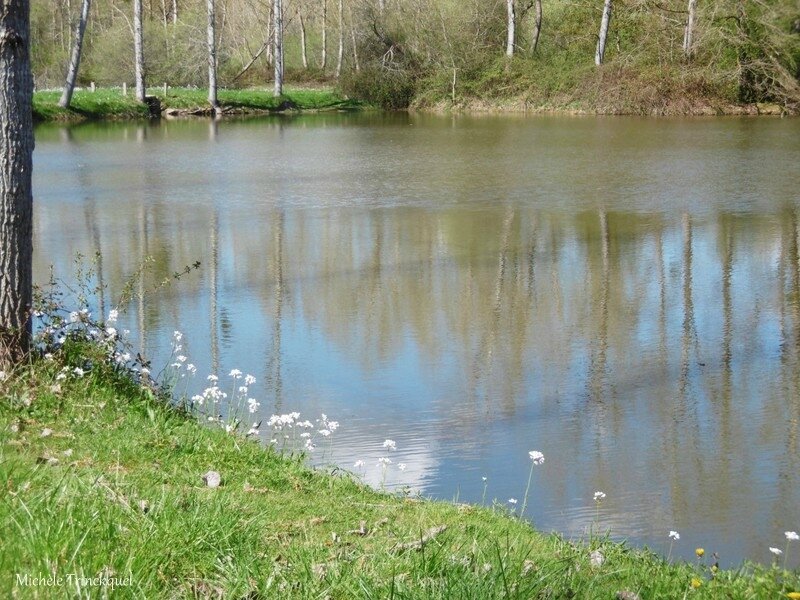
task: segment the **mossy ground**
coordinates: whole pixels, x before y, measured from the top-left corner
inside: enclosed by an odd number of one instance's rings
[[[49,361],[40,359],[14,370],[0,385],[0,520],[3,532],[0,559],[0,596],[24,598],[103,597],[109,589],[19,585],[17,576],[76,575],[130,577],[130,585],[114,590],[113,597],[152,598],[527,598],[613,598],[625,590],[642,598],[779,598],[800,589],[799,573],[752,565],[716,572],[699,565],[667,563],[656,554],[598,537],[577,541],[540,533],[501,508],[467,506],[380,493],[360,483],[355,476],[335,468],[308,468],[302,457],[281,454],[256,442],[201,423],[133,382],[127,375],[67,347]],[[418,550],[402,547],[441,525],[447,528]],[[224,485],[212,490],[200,478],[209,470],[219,471]],[[63,366],[86,368],[85,376],[55,380]],[[605,557],[601,567],[591,565],[590,553],[598,549]]]

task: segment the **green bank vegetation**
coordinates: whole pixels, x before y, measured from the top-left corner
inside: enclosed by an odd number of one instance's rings
[[[800,576],[776,566],[743,565],[739,570],[715,570],[708,562],[669,564],[656,554],[594,536],[578,541],[542,534],[501,507],[466,506],[383,493],[363,485],[356,476],[337,468],[310,468],[299,454],[282,453],[217,425],[203,424],[128,371],[107,361],[107,348],[72,336],[54,354],[32,360],[3,375],[0,397],[0,517],[4,530],[0,567],[0,593],[7,597],[100,597],[105,591],[86,582],[84,588],[49,586],[25,587],[18,577],[69,576],[119,578],[114,597],[181,598],[623,598],[779,598],[800,590]],[[210,488],[201,476],[213,470],[221,475],[222,485]]]
[[[772,104],[789,113],[800,109],[800,7],[792,1],[609,0],[611,18],[601,66],[594,64],[604,0],[492,0],[283,0],[282,46],[286,81],[296,84],[314,82],[337,86],[348,96],[390,108],[547,109],[616,113],[665,114],[755,112],[755,104]],[[166,1],[144,4],[144,63],[148,83],[207,87],[206,2],[199,0]],[[273,14],[276,1],[228,0],[218,5],[216,22],[218,77],[223,88],[267,87],[274,76]],[[79,75],[79,85],[119,86],[133,83],[133,50],[130,3],[119,0],[94,0],[90,14]],[[81,2],[33,1],[33,64],[39,87],[61,87]],[[689,40],[686,36],[690,10],[695,12]],[[514,23],[513,45],[508,44],[509,22]]]
[[[34,93],[33,102],[34,118],[38,121],[66,121],[104,119],[128,119],[147,118],[151,115],[147,105],[137,102],[131,92],[124,96],[121,88],[98,88],[94,91],[87,89],[75,91],[70,107],[66,109],[58,106],[60,91],[42,91]],[[361,104],[346,98],[332,89],[290,88],[279,98],[274,97],[271,92],[257,89],[239,90],[219,90],[219,100],[223,112],[229,114],[250,114],[296,111],[352,110],[360,108]],[[163,88],[148,89],[149,95],[159,100],[161,110],[167,113],[188,114],[209,114],[210,110],[204,90],[193,88],[168,88],[165,95]]]

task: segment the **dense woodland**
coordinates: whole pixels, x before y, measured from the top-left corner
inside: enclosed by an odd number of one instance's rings
[[[134,85],[134,6],[142,4],[144,74],[148,85],[208,86],[209,43],[212,39],[220,87],[269,86],[279,70],[290,83],[336,81],[346,94],[389,107],[516,101],[541,106],[580,106],[598,109],[640,112],[688,112],[695,106],[722,103],[773,102],[797,111],[800,104],[800,0],[133,0],[32,0],[33,62],[38,89],[63,86],[82,11],[89,6],[78,85],[94,81],[99,85]],[[209,40],[209,11],[213,9],[214,32]],[[283,57],[283,67],[275,68],[275,57]]]

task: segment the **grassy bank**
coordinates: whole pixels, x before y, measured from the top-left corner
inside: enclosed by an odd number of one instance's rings
[[[730,571],[685,564],[670,565],[654,554],[597,538],[576,542],[538,533],[503,509],[456,505],[378,493],[340,469],[309,469],[301,457],[282,454],[217,426],[205,425],[158,399],[157,395],[84,349],[68,343],[49,360],[40,359],[5,376],[0,395],[0,518],[4,531],[0,567],[0,592],[6,597],[100,597],[104,591],[88,582],[79,593],[70,575],[120,578],[115,597],[336,598],[779,598],[800,590],[799,573],[749,565]],[[63,585],[26,586],[19,579],[62,575]],[[221,473],[222,486],[209,488],[201,476],[211,470]],[[602,553],[602,564],[592,564],[591,552]]]
[[[36,92],[33,99],[34,117],[37,121],[60,121],[149,118],[148,106],[137,102],[131,89],[125,96],[120,88],[99,88],[94,92],[87,90],[76,90],[69,110],[58,107],[60,91],[46,91]],[[275,98],[272,91],[263,89],[219,90],[219,101],[224,113],[238,114],[282,112],[287,110],[310,111],[355,109],[361,105],[330,89],[287,88],[283,96]],[[161,87],[148,89],[148,95],[159,99],[162,111],[181,114],[202,114],[210,112],[206,90],[194,88],[168,88],[166,95]]]

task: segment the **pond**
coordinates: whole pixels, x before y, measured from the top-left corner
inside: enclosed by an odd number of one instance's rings
[[[385,438],[397,441],[384,485],[438,498],[521,508],[531,464],[529,450],[543,451],[547,461],[534,470],[526,514],[538,528],[580,538],[592,527],[666,554],[670,529],[682,534],[671,555],[692,558],[695,546],[718,552],[722,565],[771,560],[768,546],[785,546],[784,531],[800,528],[800,121],[762,118],[668,119],[588,117],[451,116],[366,113],[324,114],[211,123],[203,120],[37,127],[35,159],[35,276],[44,283],[51,264],[64,279],[73,278],[75,254],[100,255],[95,276],[107,289],[98,309],[107,312],[146,256],[153,260],[119,320],[157,370],[168,362],[173,330],[184,332],[184,352],[199,369],[189,394],[204,389],[208,373],[217,373],[225,390],[234,367],[257,378],[249,393],[259,400],[258,421],[293,410],[312,420],[324,413],[341,424],[317,460],[338,464],[381,486]],[[166,286],[159,283],[197,260],[201,268]],[[596,490],[608,495],[598,508],[592,499]]]

